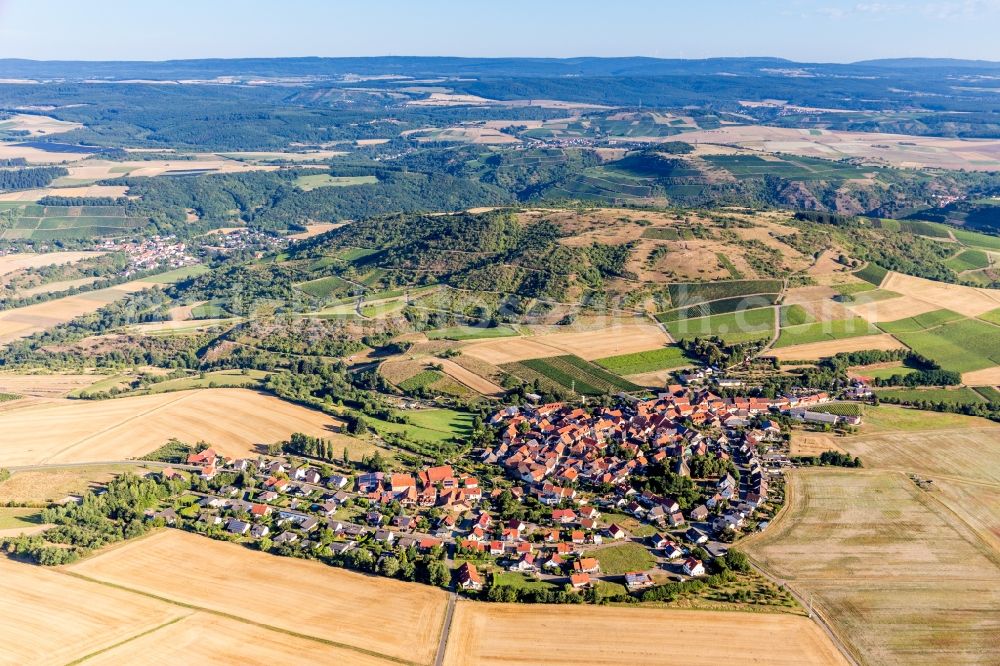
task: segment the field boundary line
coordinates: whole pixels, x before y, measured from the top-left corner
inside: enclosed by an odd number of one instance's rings
[[[90,577],[70,570],[58,570],[65,575],[89,582],[136,594],[195,611],[202,612],[282,634],[364,654],[378,658],[409,666],[420,666],[418,663],[377,652],[373,650],[310,635],[245,618],[241,616],[180,601],[123,585]]]
[[[183,615],[136,634],[114,644],[95,651],[69,662],[65,666],[75,666],[101,654],[108,652],[133,641],[158,631],[163,628],[173,625],[196,614],[198,612],[193,612]]]
[[[861,666],[861,660],[857,658],[847,641],[843,640],[823,614],[811,604],[807,602],[793,586],[792,582],[781,578],[759,563],[754,555],[743,548],[742,550],[747,556],[754,569],[771,582],[786,589],[800,605],[804,609],[813,611],[810,618],[815,621],[831,640],[833,644],[851,666]],[[794,484],[790,482],[792,477],[786,477],[785,492],[785,501],[776,516],[771,520],[771,528],[779,521],[786,522],[790,507],[795,497]],[[758,532],[755,536],[771,533],[771,529],[766,532]],[[750,537],[737,544],[744,544],[753,539]]]
[[[841,638],[833,626],[817,608],[806,601],[790,581],[780,578],[758,562],[756,558],[745,550],[743,550],[755,570],[776,585],[784,587],[807,612],[811,611],[810,619],[815,621],[827,636],[847,662],[853,666],[861,666],[861,660],[857,657],[847,641]],[[785,503],[781,510],[782,514],[787,515],[786,509],[790,506],[793,493],[791,483],[785,483]]]
[[[171,406],[188,398],[192,397],[193,393],[191,393],[154,407],[126,419],[94,433],[92,433],[81,439],[48,456],[40,462],[44,464],[51,460],[55,457],[61,455],[83,443],[102,435],[106,434],[127,424],[135,420],[149,415]]]
[[[448,597],[448,603],[446,609],[445,617],[442,626],[442,630],[434,663],[434,666],[443,666],[449,640],[453,618],[457,600],[457,595],[454,591],[450,591]]]

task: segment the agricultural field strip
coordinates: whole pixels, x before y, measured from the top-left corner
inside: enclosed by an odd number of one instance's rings
[[[780,293],[778,292],[761,292],[736,296],[713,299],[687,304],[656,313],[657,318],[687,310],[695,310],[700,307],[705,306],[709,306],[709,314],[696,315],[689,317],[679,317],[682,318],[699,318],[703,316],[710,316],[713,314],[724,314],[741,310],[758,309],[775,303]],[[755,303],[751,302],[748,307],[729,310],[724,310],[716,312],[711,311],[711,305],[714,303],[723,303],[756,298],[762,298],[767,299],[768,303]]]
[[[197,394],[192,393],[178,397],[163,404],[157,405],[147,410],[138,413],[124,420],[92,433],[78,440],[69,443],[63,448],[53,452],[40,462],[44,464],[91,440],[101,437],[109,432],[123,427],[133,422],[168,408],[184,400],[192,398]]]
[[[495,666],[514,663],[559,666],[587,663],[608,666],[630,666],[647,663],[679,663],[692,660],[719,663],[741,659],[745,662],[800,666],[846,664],[846,660],[817,625],[804,616],[788,614],[745,613],[616,606],[543,606],[524,604],[479,603],[460,600],[457,606],[443,664],[449,666],[472,664]],[[717,639],[724,632],[726,640]]]
[[[983,612],[997,599],[996,586],[1000,581],[1000,559],[967,520],[951,521],[955,510],[915,486],[902,472],[874,469],[862,471],[800,470],[789,485],[789,501],[768,532],[752,536],[744,545],[765,568],[777,568],[777,574],[801,595],[805,592],[838,635],[862,663],[916,663],[910,659],[921,654],[928,664],[945,662],[964,652],[982,650],[989,640],[990,617],[972,621],[976,608]],[[956,621],[927,627],[928,612],[947,613]],[[823,543],[823,550],[817,550],[814,543]]]
[[[206,614],[245,625],[274,634],[274,640],[279,643],[284,636],[322,644],[350,652],[376,658],[391,663],[415,665],[420,663],[388,655],[364,648],[304,633],[263,622],[255,621],[235,613],[231,613],[192,603],[181,601],[166,595],[170,593],[159,594],[85,575],[72,570],[58,569],[59,573],[86,583],[105,587],[158,601],[163,603],[193,611],[193,613],[179,616],[169,621],[141,632],[91,654],[81,657],[81,661],[105,652],[110,652],[126,644],[198,614]]]
[[[358,441],[333,432],[341,422],[320,412],[286,402],[266,394],[239,388],[207,388],[175,393],[162,393],[97,401],[48,401],[0,411],[0,426],[5,436],[0,439],[0,466],[36,465],[44,462],[87,463],[139,457],[161,446],[170,436],[193,442],[203,437],[229,456],[251,455],[262,446],[297,432],[343,440],[345,447]],[[46,430],[39,432],[38,422],[46,422]]]
[[[104,551],[67,568],[69,573],[211,613],[263,626],[270,629],[402,663],[428,663],[433,659],[442,627],[448,596],[440,589],[381,578],[374,578],[308,561],[271,555],[173,529],[167,529]],[[201,576],[197,585],[178,586],[175,582],[188,574],[190,560],[202,560],[213,563],[211,575]],[[275,603],[283,603],[284,612],[275,613]],[[392,615],[386,615],[385,608],[392,608]]]

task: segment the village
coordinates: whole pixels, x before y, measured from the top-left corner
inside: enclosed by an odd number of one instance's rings
[[[746,398],[721,399],[707,390],[672,385],[652,400],[622,399],[617,407],[592,409],[558,403],[506,407],[489,419],[498,434],[493,445],[474,452],[469,461],[421,468],[413,473],[357,470],[294,456],[227,460],[210,448],[190,454],[184,464],[162,470],[164,480],[192,474],[192,491],[169,506],[146,513],[150,520],[256,546],[279,554],[322,559],[334,564],[414,579],[413,562],[435,563],[437,585],[450,581],[473,595],[513,572],[519,581],[544,581],[569,591],[590,589],[603,582],[616,583],[632,593],[661,583],[703,578],[740,535],[764,528],[783,500],[782,456],[775,453],[785,436],[776,414],[802,419],[810,407],[830,400],[824,392],[770,399]],[[668,486],[677,496],[659,491]]]

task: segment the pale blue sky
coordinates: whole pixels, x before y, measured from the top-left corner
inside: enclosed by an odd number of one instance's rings
[[[0,0],[0,57],[103,60],[219,57],[413,55],[500,56],[609,56],[636,55],[689,58],[720,56],[777,56],[803,61],[844,62],[868,58],[918,56],[974,58],[1000,61],[1000,0],[887,0],[879,2],[816,0],[409,0]]]

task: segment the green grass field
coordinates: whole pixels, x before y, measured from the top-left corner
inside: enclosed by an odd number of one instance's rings
[[[163,273],[155,275],[144,279],[147,281],[159,284],[174,284],[193,277],[206,273],[210,271],[208,267],[202,264],[193,265],[179,268]]]
[[[685,366],[694,363],[684,355],[682,350],[675,346],[664,347],[664,348],[609,357],[595,360],[594,363],[610,371],[620,375],[632,375]]]
[[[439,329],[426,332],[428,339],[435,340],[443,339],[456,341],[517,336],[518,332],[511,327],[507,326],[484,327],[466,326],[455,326],[447,328]]]
[[[30,528],[41,524],[40,511],[36,508],[0,507],[0,529],[7,529]]]
[[[905,319],[888,322],[881,322],[878,326],[884,331],[892,334],[925,331],[945,324],[963,319],[963,315],[947,310],[942,309],[928,312]]]
[[[565,355],[546,358],[530,359],[502,366],[506,370],[517,377],[519,369],[523,367],[546,378],[567,389],[574,390],[579,394],[596,396],[623,391],[635,391],[641,388],[596,365],[571,355]]]
[[[36,204],[17,203],[3,208],[14,211],[15,216],[10,227],[2,231],[2,239],[65,240],[86,239],[111,236],[121,236],[146,225],[148,219],[139,217],[127,217],[124,206],[43,206]]]
[[[825,341],[830,340],[857,337],[880,333],[877,328],[862,318],[854,317],[855,318],[816,322],[795,326],[783,327],[775,346],[777,348]]]
[[[910,432],[930,430],[946,430],[967,427],[971,420],[969,416],[931,411],[927,411],[882,403],[881,405],[866,407],[865,426],[866,430],[881,432]]]
[[[833,287],[841,296],[852,296],[856,294],[875,290],[878,287],[869,282],[862,282],[858,283],[854,283],[834,285]]]
[[[862,269],[854,273],[855,276],[877,287],[882,283],[889,271],[874,263],[870,263]]]
[[[225,308],[224,303],[218,302],[208,302],[192,308],[192,318],[196,320],[207,319],[217,319],[229,317],[232,314]]]
[[[950,239],[949,229],[943,225],[921,220],[893,220],[899,224],[899,230],[917,235],[940,239]]]
[[[956,239],[966,245],[979,248],[993,250],[1000,250],[1000,237],[980,233],[963,229],[953,228],[951,230]]]
[[[889,367],[869,369],[863,367],[851,368],[852,372],[862,376],[877,379],[887,379],[896,375],[905,376],[917,371],[915,368],[911,368],[904,366],[900,363]]]
[[[893,334],[902,342],[918,353],[939,363],[943,369],[958,372],[969,372],[1000,365],[1000,327],[974,319],[962,319],[928,330]]]
[[[398,383],[399,388],[405,391],[417,391],[426,388],[443,377],[443,374],[435,370],[425,370]]]
[[[772,308],[760,308],[736,313],[722,314],[700,318],[680,320],[666,323],[669,332],[675,340],[691,339],[696,337],[717,336],[731,344],[770,337],[773,333],[774,321],[774,312]]]
[[[791,305],[789,306],[782,306],[780,310],[780,326],[785,327],[798,326],[812,323],[816,320],[800,305]]]
[[[645,547],[639,544],[629,542],[600,548],[584,553],[585,557],[594,557],[599,561],[602,573],[613,575],[645,571],[652,568],[655,564],[655,559]]]
[[[1000,325],[1000,309],[996,309],[983,314],[979,315],[979,319],[999,325]]]
[[[510,587],[515,589],[532,590],[554,590],[558,589],[555,584],[537,579],[522,573],[516,572],[497,571],[493,575],[493,585]]]
[[[681,239],[678,233],[674,228],[649,227],[644,229],[641,235],[642,238],[657,240],[673,241]]]
[[[340,292],[349,291],[354,286],[341,278],[336,276],[328,276],[313,280],[296,284],[295,287],[301,291],[311,296],[318,298],[328,298],[335,293]]]
[[[989,267],[990,265],[989,257],[985,251],[976,249],[966,249],[945,262],[948,267],[957,272],[981,269]]]
[[[408,423],[392,423],[366,415],[362,416],[370,426],[381,434],[387,433],[402,434],[416,440],[437,443],[468,437],[472,431],[473,414],[442,408],[440,409],[414,410],[397,410],[395,414],[406,419]]]
[[[294,181],[295,185],[301,189],[307,191],[323,187],[339,187],[379,183],[377,177],[372,175],[364,176],[335,176],[324,173],[319,174],[310,174],[297,177]]]
[[[738,179],[756,178],[765,175],[772,175],[791,180],[804,181],[814,180],[833,181],[865,177],[871,169],[815,158],[796,156],[784,156],[780,159],[764,159],[755,155],[709,155],[702,158],[710,164],[724,169]]]
[[[954,389],[936,388],[890,389],[877,391],[877,395],[882,399],[892,398],[907,402],[929,401],[936,403],[944,403],[954,405],[961,405],[982,403],[986,402],[984,397],[971,388],[964,387]]]
[[[991,386],[983,386],[981,387],[973,387],[973,390],[983,397],[988,402],[1000,404],[1000,391],[997,387]]]
[[[902,297],[899,293],[893,291],[877,288],[874,289],[858,292],[844,298],[849,302],[859,304],[868,304]]]
[[[838,415],[839,416],[863,416],[865,412],[865,405],[861,403],[842,402],[844,403],[829,403],[811,408],[811,411]]]
[[[152,394],[199,388],[259,388],[270,373],[258,370],[247,370],[246,374],[239,370],[222,370],[224,371],[208,372],[203,378],[199,375],[177,379],[169,380],[150,385],[147,389],[136,392],[143,394],[147,393]]]

